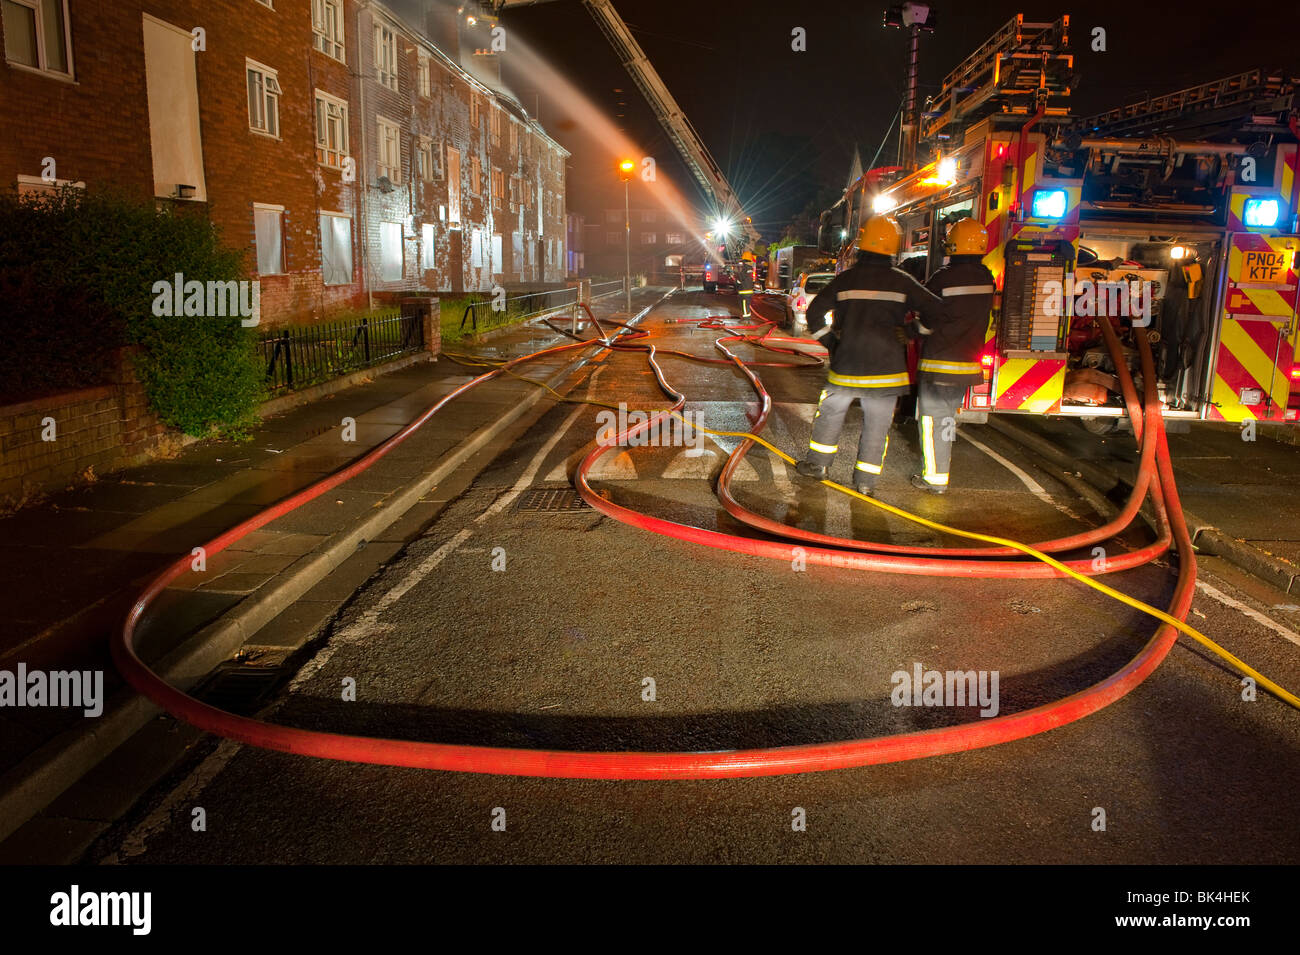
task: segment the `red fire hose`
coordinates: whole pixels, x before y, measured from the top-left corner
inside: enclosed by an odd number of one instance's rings
[[[136,655],[135,629],[147,608],[169,583],[190,569],[188,555],[164,570],[140,595],[112,643],[113,658],[129,684],[177,718],[222,737],[273,750],[345,761],[452,771],[563,778],[638,779],[689,779],[758,776],[828,770],[918,758],[989,746],[1037,734],[1087,716],[1127,694],[1158,666],[1175,642],[1177,632],[1165,622],[1131,661],[1107,679],[1058,701],[1021,712],[949,727],[850,741],[715,752],[585,752],[504,748],[405,741],[338,734],[274,725],[214,708],[167,684]],[[1022,578],[1060,576],[1051,566],[1026,562],[975,560],[885,552],[859,553],[859,543],[831,539],[838,547],[805,548],[792,544],[751,539],[670,522],[604,500],[593,492],[587,480],[588,469],[610,446],[589,453],[577,472],[578,489],[590,505],[625,523],[712,547],[790,561],[796,548],[809,563],[889,572]],[[555,346],[513,360],[469,381],[433,405],[411,424],[354,463],[269,508],[204,545],[211,555],[365,470],[407,438],[452,399],[516,365],[570,349],[597,344],[620,350],[641,349],[676,412],[684,406],[686,398],[669,386],[657,362],[655,346],[629,340],[649,337],[646,331],[625,326],[611,338],[597,322],[603,338]],[[1162,540],[1136,553],[1147,559],[1164,550],[1171,535],[1179,553],[1179,575],[1169,614],[1182,620],[1190,607],[1196,574],[1191,541],[1181,514],[1151,372],[1144,369],[1151,356],[1145,341],[1139,341],[1147,390],[1142,444],[1143,480],[1149,486]],[[717,361],[739,366],[759,391],[765,420],[771,402],[757,377],[720,340],[717,346],[729,357]],[[1142,426],[1135,393],[1125,393],[1136,430]],[[620,434],[619,441],[663,418],[666,411]],[[1142,561],[1110,560],[1111,571]],[[732,469],[744,452],[738,448],[727,464]],[[985,548],[965,555],[999,553]],[[791,537],[791,528],[782,527],[780,534]]]

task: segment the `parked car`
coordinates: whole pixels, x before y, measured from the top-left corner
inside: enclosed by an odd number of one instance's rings
[[[814,272],[800,274],[790,295],[788,300],[794,319],[796,329],[804,324],[804,317],[808,307],[812,300],[820,290],[826,287],[835,277],[835,272]]]

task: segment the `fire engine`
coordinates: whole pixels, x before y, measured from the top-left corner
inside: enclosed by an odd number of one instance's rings
[[[865,172],[822,217],[818,244],[847,266],[859,224],[873,213],[890,212],[903,228],[902,266],[916,276],[930,275],[943,264],[945,231],[959,218],[974,217],[989,230],[988,264],[999,288],[982,361],[986,380],[967,393],[963,411],[977,420],[989,411],[1081,416],[1093,430],[1107,430],[1121,414],[1115,370],[1097,322],[1110,321],[1128,346],[1139,333],[1158,344],[1159,391],[1165,417],[1225,421],[1295,421],[1300,414],[1300,364],[1297,360],[1297,154],[1296,79],[1281,72],[1256,69],[1091,116],[1075,116],[1069,107],[1073,71],[1067,15],[1053,22],[1028,22],[1019,14],[953,70],[918,118],[918,138],[928,161],[888,176]]]

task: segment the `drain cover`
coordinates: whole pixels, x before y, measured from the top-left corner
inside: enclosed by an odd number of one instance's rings
[[[201,700],[219,708],[240,715],[251,715],[259,710],[285,675],[285,671],[280,667],[259,667],[228,664],[218,669],[195,695]]]
[[[554,512],[573,512],[590,510],[590,506],[583,500],[574,488],[533,488],[524,493],[516,506],[516,510],[527,511]]]

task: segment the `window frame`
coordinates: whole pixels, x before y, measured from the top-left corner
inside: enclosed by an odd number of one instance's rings
[[[398,76],[399,56],[397,41],[397,30],[376,19],[374,23],[374,37],[375,79],[381,85],[394,92],[399,92],[399,80]],[[391,73],[384,68],[388,59],[385,53],[391,53]],[[385,32],[388,36],[388,41],[383,40]]]
[[[350,154],[350,111],[348,101],[319,89],[315,89],[313,99],[316,112],[316,129],[315,142],[318,164],[333,169],[341,170]],[[328,119],[328,109],[331,105],[340,109],[339,128],[341,132],[341,146],[336,150],[331,150],[327,142],[322,144],[322,132],[320,106],[325,105]],[[338,152],[338,162],[334,163],[329,161],[329,152]]]
[[[313,49],[341,63],[346,63],[346,32],[343,0],[311,0],[311,9],[313,36]],[[321,29],[328,20],[328,10],[334,9],[332,24],[337,33],[331,37]],[[335,47],[337,53],[325,48],[327,46]],[[322,13],[322,18],[318,24],[317,12]]]
[[[4,54],[5,64],[12,68],[70,82],[76,82],[71,31],[69,0],[5,0],[5,1],[32,11],[35,36],[35,50],[37,62],[35,66],[9,59],[7,46],[7,32]],[[63,47],[66,70],[61,71],[47,66],[44,18],[43,14],[45,5],[52,2],[60,4],[62,12],[63,34]]]
[[[423,182],[430,182],[438,180],[437,152],[434,147],[434,140],[430,137],[421,135],[416,138],[416,146],[417,167],[416,174],[419,180]]]
[[[505,181],[504,170],[498,167],[491,167],[490,174],[490,186],[493,202],[493,207],[497,209],[505,209]]]
[[[283,90],[278,81],[278,70],[250,58],[245,59],[245,84],[249,110],[248,124],[251,132],[277,140],[281,139],[280,113],[279,106]],[[275,130],[254,125],[254,117],[252,111],[252,91],[250,87],[250,76],[253,72],[262,76],[260,108],[263,112],[263,118],[270,114],[266,110],[268,96],[274,98]],[[271,92],[267,83],[268,79],[275,84],[275,91]]]
[[[417,91],[422,98],[432,98],[432,62],[430,57],[421,49],[418,54]]]
[[[376,178],[386,177],[395,185],[402,184],[401,138],[402,140],[401,124],[381,115],[376,116],[377,134]],[[386,163],[387,145],[391,142],[396,151],[394,166]],[[390,141],[385,135],[386,127],[393,133]]]

